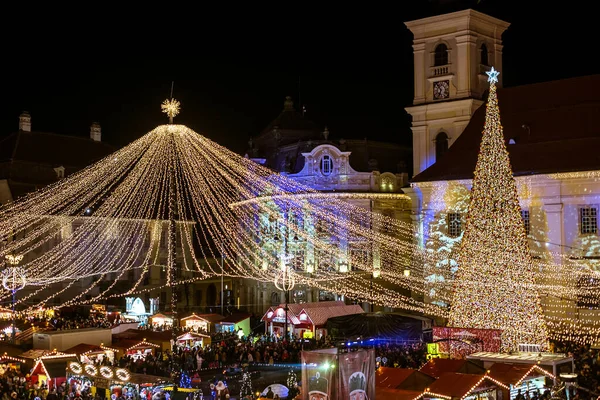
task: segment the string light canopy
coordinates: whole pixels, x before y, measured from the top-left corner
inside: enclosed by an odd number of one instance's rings
[[[297,285],[304,285],[339,294],[359,301],[446,318],[450,316],[447,307],[423,302],[419,297],[425,294],[423,265],[437,263],[448,258],[444,252],[431,252],[420,247],[421,234],[412,223],[388,217],[352,204],[353,199],[391,200],[408,201],[406,195],[386,193],[320,193],[232,152],[183,125],[173,124],[173,118],[180,113],[181,104],[171,97],[160,106],[171,123],[159,126],[125,147],[98,162],[47,187],[0,207],[0,241],[7,243],[0,250],[0,260],[17,254],[29,292],[16,301],[24,314],[61,299],[60,307],[94,303],[101,299],[138,295],[222,275],[271,283],[281,269],[279,254],[290,254],[288,280],[291,276]],[[557,263],[539,260],[534,271],[530,258],[512,257],[512,264],[528,271],[527,279],[512,281],[508,285],[513,291],[550,292],[562,298],[575,299],[580,293],[571,283],[590,272],[577,262]],[[553,333],[589,340],[600,337],[600,328],[596,325],[581,330],[572,328],[579,323],[557,314],[546,317]],[[475,274],[461,277],[460,289],[492,290],[493,282]],[[168,269],[167,279],[160,285],[144,288],[143,283],[154,266]],[[566,283],[544,284],[537,278],[548,273],[563,274]],[[451,303],[453,279],[449,274],[440,284],[449,289],[444,301]],[[129,280],[129,288],[122,291],[116,283]],[[12,294],[6,288],[0,295],[0,299],[8,299]],[[409,290],[418,296],[405,295],[393,286]],[[223,267],[217,262],[223,256]],[[30,304],[32,298],[41,299]]]
[[[466,224],[458,258],[458,269],[449,323],[450,326],[502,330],[502,346],[504,351],[517,351],[520,343],[532,343],[546,347],[548,336],[538,292],[527,287],[535,284],[534,266],[523,222],[514,178],[500,120],[496,86],[498,72],[492,68],[488,73],[490,86],[484,130],[474,176]],[[473,280],[490,283],[492,288],[481,285],[472,285]]]

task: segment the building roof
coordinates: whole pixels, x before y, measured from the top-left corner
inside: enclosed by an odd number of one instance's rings
[[[138,342],[143,341],[148,341],[160,343],[166,342],[170,342],[172,335],[171,330],[157,331],[147,330],[131,329],[126,330],[126,331],[113,335],[113,342],[115,341],[130,340]]]
[[[212,323],[217,323],[225,319],[225,317],[219,314],[214,313],[210,313],[208,314],[199,314],[198,317]]]
[[[357,314],[361,314],[365,312],[360,305],[333,305],[335,306],[323,307],[315,307],[302,310],[296,317],[298,317],[303,313],[305,313],[313,324],[313,325],[318,326],[324,326],[329,318]]]
[[[430,392],[446,396],[460,398],[474,391],[477,391],[478,386],[499,386],[484,375],[478,375],[446,372],[430,385],[429,390]]]
[[[495,363],[489,368],[489,376],[507,385],[519,386],[520,383],[528,377],[534,378],[538,377],[552,375],[536,364],[517,364]]]
[[[316,134],[319,134],[319,128],[314,122],[304,117],[302,113],[296,110],[294,103],[291,97],[287,96],[284,102],[284,107],[280,114],[272,121],[268,124],[259,137],[271,133],[275,128],[279,130],[281,134],[281,143],[284,144],[289,141],[298,140],[298,132],[305,132],[299,136],[302,137],[312,137]],[[296,134],[292,134],[289,131],[292,131]]]
[[[419,391],[402,390],[383,388],[378,387],[377,385],[376,390],[377,396],[378,396],[387,400],[415,400],[419,399],[423,397],[423,392]]]
[[[467,359],[494,362],[499,362],[517,364],[531,364],[536,363],[540,365],[555,365],[567,362],[572,362],[573,358],[561,353],[521,353],[511,354],[487,352],[478,352],[467,355]]]
[[[551,173],[600,170],[600,127],[597,123],[597,117],[600,113],[600,101],[597,94],[600,89],[600,74],[515,87],[497,89],[501,120],[513,170],[515,176]],[[413,178],[412,182],[438,181],[472,179],[478,155],[485,118],[486,107],[482,106],[474,114],[464,131],[441,159]],[[507,144],[511,138],[516,144]]]
[[[64,176],[74,173],[96,162],[114,152],[116,148],[104,142],[95,141],[90,138],[86,138],[33,131],[34,132],[19,131],[0,139],[0,179],[7,179],[10,186],[12,197],[16,198],[57,181],[58,177],[52,169],[61,166],[65,169]],[[25,168],[24,165],[36,165],[35,169]]]
[[[234,323],[232,324],[238,323],[245,320],[246,319],[250,318],[251,314],[245,313],[236,313],[225,317],[224,319],[219,322],[222,323]]]
[[[97,352],[99,353],[104,352],[104,350],[101,346],[97,345],[81,343],[66,350],[65,349],[65,353],[81,355],[81,354],[85,354]]]
[[[437,379],[444,374],[450,372],[454,373],[473,374],[483,374],[486,372],[485,368],[476,364],[471,361],[462,359],[454,359],[432,358],[418,370]]]
[[[40,367],[48,373],[48,378],[52,379],[66,376],[66,370],[69,362],[73,361],[77,361],[75,357],[65,357],[61,358],[53,358],[45,359],[43,358],[39,360],[39,364],[44,366],[42,367],[38,366],[38,370]],[[40,371],[34,370],[34,373],[40,373]]]
[[[344,140],[338,136],[336,141],[329,138],[329,133],[325,134],[323,129],[296,110],[292,100],[289,96],[285,99],[283,112],[262,131],[260,135],[250,142],[251,147],[245,153],[251,158],[262,158],[266,160],[266,166],[280,172],[297,173],[301,171],[304,166],[304,158],[301,153],[311,151],[316,147],[323,144],[329,144],[337,147],[342,151],[348,151],[352,153],[349,160],[351,167],[360,173],[375,170],[382,172],[406,172],[412,149],[408,146],[404,146],[399,144],[374,141],[365,139],[361,140]]]
[[[379,367],[376,372],[376,384],[377,388],[396,388],[403,382],[411,375],[417,370],[405,368],[399,368]]]
[[[30,132],[22,131],[16,131],[0,141],[0,162],[9,161],[24,161],[54,166],[75,167],[84,167],[102,159],[117,149],[107,143],[88,138],[35,131]]]
[[[325,301],[321,302],[297,303],[292,303],[288,304],[288,317],[293,324],[298,324],[302,323],[298,320],[298,316],[302,310],[308,311],[313,309],[326,308],[344,307],[347,305],[342,301]],[[284,309],[285,305],[283,303],[276,307],[271,307],[266,311],[261,320],[265,320],[267,315],[270,311],[274,311],[279,308]],[[362,307],[360,312],[363,312]],[[315,318],[318,318],[315,313]],[[341,315],[346,315],[344,314],[338,314]]]

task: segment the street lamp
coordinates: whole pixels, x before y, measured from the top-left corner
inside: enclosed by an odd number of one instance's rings
[[[15,312],[16,294],[17,291],[25,287],[27,283],[25,271],[21,267],[15,266],[22,260],[23,256],[5,256],[9,264],[14,265],[2,271],[2,283],[3,287],[12,292],[12,341],[14,344],[16,332],[16,316]]]
[[[565,384],[565,391],[567,400],[570,400],[570,388],[576,383],[578,374],[574,373],[562,373],[559,375],[561,379]]]
[[[290,256],[286,254],[281,256],[280,263],[280,269],[276,273],[274,281],[274,284],[277,289],[285,293],[285,333],[286,339],[288,334],[288,314],[289,292],[294,288],[295,284],[295,276],[288,263]]]

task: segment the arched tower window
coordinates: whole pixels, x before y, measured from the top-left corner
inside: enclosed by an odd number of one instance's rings
[[[483,65],[488,66],[488,51],[487,47],[485,43],[483,43],[480,48],[480,58],[481,62],[479,62]]]
[[[435,140],[436,160],[437,162],[447,151],[449,146],[448,145],[449,140],[448,136],[445,132],[441,132],[436,136]]]
[[[321,171],[323,175],[329,175],[332,173],[333,169],[333,161],[329,155],[324,155],[321,160]]]
[[[448,64],[448,49],[446,45],[442,43],[437,45],[435,49],[434,60],[434,66],[443,66]]]

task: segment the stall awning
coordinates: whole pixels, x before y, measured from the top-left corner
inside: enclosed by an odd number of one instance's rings
[[[185,341],[190,340],[201,341],[205,339],[205,338],[209,338],[211,336],[190,332],[186,332],[185,334],[181,335],[176,339],[179,341]]]

